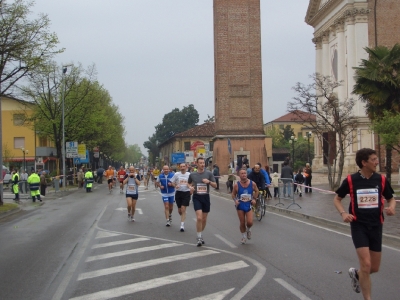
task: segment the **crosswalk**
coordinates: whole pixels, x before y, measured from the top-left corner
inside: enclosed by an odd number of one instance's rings
[[[98,230],[92,246],[81,267],[69,296],[69,300],[112,299],[217,299],[231,299],[252,277],[256,271],[255,267],[249,262],[237,256],[227,254],[226,251],[220,251],[203,247],[199,248],[188,244],[144,237],[139,237]]]

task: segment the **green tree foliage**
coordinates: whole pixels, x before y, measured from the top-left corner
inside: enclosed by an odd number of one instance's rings
[[[197,111],[191,103],[190,105],[186,106],[181,110],[177,108],[173,109],[171,112],[164,115],[162,122],[156,126],[156,134],[157,140],[161,143],[167,140],[174,135],[189,129],[193,127],[198,123],[199,119],[199,115]]]
[[[95,67],[91,66],[85,70],[81,65],[70,67],[70,71],[63,75],[60,66],[53,62],[30,76],[28,86],[22,88],[23,95],[35,103],[34,113],[31,120],[34,127],[40,136],[48,136],[54,141],[57,149],[57,156],[61,158],[62,140],[62,100],[65,99],[65,135],[66,141],[76,141],[86,144],[89,149],[97,146],[101,149],[106,149],[107,154],[117,160],[122,160],[125,155],[125,150],[123,118],[117,106],[113,104],[112,99],[107,90],[95,80]]]
[[[47,15],[42,14],[36,20],[30,17],[31,12],[29,8],[33,6],[33,2],[26,2],[23,0],[18,0],[12,1],[0,0],[0,98],[4,95],[13,95],[15,88],[20,80],[36,69],[49,59],[51,59],[54,55],[63,51],[63,49],[57,49],[58,41],[56,34],[49,32],[49,26],[50,22]],[[0,166],[3,162],[2,155],[2,120],[0,115]],[[2,186],[0,182],[0,205],[3,205]],[[1,99],[0,101],[0,112],[1,110]],[[1,179],[3,174],[0,174]]]
[[[319,139],[321,144],[325,142],[329,145],[328,150],[324,155],[328,162],[327,166],[328,170],[328,179],[331,189],[334,190],[340,185],[343,171],[345,151],[353,142],[358,123],[357,118],[353,115],[354,99],[338,99],[335,90],[344,83],[334,81],[328,76],[323,76],[319,74],[315,74],[311,76],[315,82],[306,86],[298,82],[293,89],[297,92],[298,96],[293,98],[295,100],[288,103],[288,111],[292,113],[305,124],[314,131],[314,137]],[[324,134],[329,137],[324,139]],[[310,116],[316,116],[316,120]]]
[[[355,79],[356,83],[353,89],[353,93],[358,94],[362,101],[366,103],[366,112],[371,119],[378,122],[383,121],[385,111],[392,112],[400,112],[400,45],[397,44],[390,48],[383,46],[378,46],[374,48],[364,48],[370,57],[367,59],[363,59],[359,67],[355,68]],[[391,153],[393,145],[386,143],[386,176],[389,181],[391,180],[391,162],[392,160]]]
[[[289,141],[290,140],[293,135],[294,137],[294,131],[292,127],[291,129],[291,125],[286,125],[283,130],[282,132],[283,138],[285,141]]]
[[[288,140],[285,140],[283,134],[282,135],[282,130],[274,126],[271,128],[273,129],[267,130],[266,134],[267,136],[272,138],[272,147],[275,148],[288,148]]]
[[[150,137],[149,136],[148,141],[145,141],[144,144],[143,144],[146,149],[148,149],[149,153],[149,162],[152,164],[150,165],[155,165],[155,158],[158,157],[159,153],[158,144],[157,138],[155,133]]]
[[[215,116],[211,116],[207,114],[207,119],[203,121],[205,122],[203,123],[211,123],[215,122]]]
[[[383,144],[388,145],[394,150],[400,153],[400,112],[393,112],[385,110],[383,112],[382,118],[372,120],[372,130],[378,134]]]
[[[139,146],[140,145],[135,144],[133,145],[128,145],[126,150],[124,160],[130,163],[134,163],[132,164],[138,163],[143,155]]]

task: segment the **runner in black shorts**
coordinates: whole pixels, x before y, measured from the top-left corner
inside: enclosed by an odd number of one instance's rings
[[[337,191],[334,200],[334,205],[341,215],[344,222],[350,223],[353,242],[359,259],[360,268],[358,270],[354,268],[349,269],[353,290],[358,293],[362,292],[364,299],[371,299],[371,283],[370,274],[378,271],[380,266],[381,259],[382,239],[382,226],[384,217],[383,210],[389,216],[395,215],[395,210],[396,202],[393,197],[393,190],[384,176],[376,173],[376,168],[378,164],[378,158],[375,150],[364,148],[357,151],[356,156],[356,163],[360,167],[360,171],[347,177]],[[348,194],[350,194],[349,214],[344,210],[341,200]],[[383,197],[390,205],[384,209]]]
[[[186,164],[184,163],[179,164],[180,172],[175,173],[171,181],[176,189],[175,197],[175,201],[177,205],[178,209],[178,213],[180,214],[181,218],[181,224],[180,231],[184,233],[184,224],[186,217],[186,209],[189,205],[191,196],[190,189],[188,185],[188,179],[190,174],[187,170]]]
[[[189,177],[188,182],[190,186],[190,190],[193,195],[193,203],[196,214],[197,243],[197,246],[202,246],[204,242],[202,234],[205,228],[208,214],[210,210],[210,203],[209,188],[210,184],[213,188],[217,187],[213,174],[209,171],[205,169],[205,163],[204,158],[201,157],[196,160],[198,168],[197,172],[191,173]]]

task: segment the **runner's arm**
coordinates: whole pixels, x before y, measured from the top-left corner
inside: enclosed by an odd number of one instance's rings
[[[348,223],[353,221],[354,216],[346,212],[341,202],[342,198],[337,195],[336,195],[333,201],[336,208],[340,214],[344,222]]]
[[[395,215],[396,201],[393,197],[391,199],[387,200],[387,202],[389,205],[389,206],[385,208],[386,213],[388,216],[392,216]]]

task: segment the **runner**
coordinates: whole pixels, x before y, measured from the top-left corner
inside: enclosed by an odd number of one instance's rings
[[[126,184],[127,188],[126,189],[126,196],[128,215],[128,221],[132,221],[133,222],[135,221],[134,217],[136,204],[138,197],[138,187],[140,184],[140,177],[136,172],[135,168],[131,165],[129,168],[129,174],[126,174],[124,179],[123,184]]]
[[[186,207],[188,207],[190,202],[190,189],[187,184],[190,173],[186,171],[187,169],[185,162],[179,165],[180,169],[180,172],[175,173],[171,181],[176,189],[175,198],[176,203],[178,208],[178,212],[181,217],[181,224],[180,231],[184,233],[184,224],[186,217]]]
[[[162,198],[164,204],[165,216],[167,221],[166,225],[168,228],[171,224],[172,219],[171,216],[173,209],[174,198],[175,190],[173,183],[171,181],[173,174],[169,172],[169,168],[166,164],[163,168],[163,173],[162,173],[158,176],[157,183],[158,187],[160,187]]]
[[[213,175],[209,170],[205,170],[205,161],[202,157],[196,159],[197,165],[197,171],[190,174],[188,181],[190,188],[191,193],[193,193],[193,203],[196,214],[197,243],[198,247],[205,243],[202,234],[205,228],[208,214],[210,211],[210,201],[209,188],[210,184],[215,189],[217,185],[215,179]]]
[[[110,165],[106,171],[105,170],[104,175],[107,179],[109,190],[110,194],[112,192],[112,188],[113,182],[114,171],[112,170],[112,166]]]
[[[240,231],[242,235],[241,244],[245,244],[247,240],[245,239],[251,239],[251,228],[253,224],[253,213],[250,205],[255,205],[258,194],[258,189],[256,184],[252,181],[247,178],[247,170],[242,168],[239,173],[240,180],[235,184],[233,188],[232,197],[235,203],[236,208],[240,223]]]
[[[124,169],[123,166],[120,166],[120,169],[117,174],[119,182],[120,182],[120,193],[123,193],[124,184],[124,180],[127,173]]]
[[[155,167],[152,173],[153,176],[154,186],[156,190],[158,186],[157,185],[158,176],[160,175],[160,170],[156,167]]]
[[[357,293],[361,291],[365,299],[371,299],[371,281],[370,274],[378,272],[380,265],[382,252],[382,227],[384,218],[383,211],[389,216],[393,216],[395,212],[396,201],[393,197],[394,192],[390,184],[384,176],[376,173],[376,167],[378,164],[378,158],[374,150],[368,148],[364,148],[356,151],[356,162],[361,170],[347,177],[337,191],[334,200],[334,205],[339,212],[344,222],[350,223],[352,239],[354,244],[359,261],[360,267],[358,270],[354,268],[349,268],[349,273],[353,290]],[[341,200],[348,194],[350,194],[349,214],[344,210]],[[384,197],[390,205],[384,209]]]
[[[113,187],[116,187],[117,177],[117,172],[115,168],[116,167],[112,167],[113,173],[114,171],[113,178]]]
[[[150,175],[150,173],[148,168],[145,168],[144,171],[144,182],[145,190],[148,190],[148,186]]]

